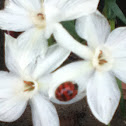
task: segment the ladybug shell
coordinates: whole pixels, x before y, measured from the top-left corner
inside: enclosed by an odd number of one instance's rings
[[[68,101],[72,99],[77,95],[78,91],[78,85],[76,84],[71,83],[73,82],[67,82],[63,83],[56,89],[55,94],[56,98],[60,101]]]

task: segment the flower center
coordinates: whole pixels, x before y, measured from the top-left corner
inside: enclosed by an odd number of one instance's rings
[[[39,85],[36,81],[32,80],[29,81],[25,80],[22,81],[21,79],[18,83],[17,81],[17,85],[19,86],[15,86],[15,87],[14,91],[16,96],[18,96],[22,99],[28,100],[32,98],[38,91],[39,87]]]
[[[107,71],[111,69],[113,63],[113,59],[111,53],[108,48],[104,47],[100,48],[98,48],[95,50],[93,58],[92,63],[94,67],[95,68],[99,71]]]
[[[24,81],[25,87],[24,92],[33,91],[35,88],[34,82],[26,81]]]
[[[98,57],[99,63],[99,65],[104,65],[104,64],[108,62],[104,59],[103,60],[103,56],[101,55],[103,55],[103,51],[101,49]]]
[[[44,14],[40,13],[38,13],[37,16],[39,20],[44,20],[45,18]]]
[[[44,29],[46,26],[46,18],[44,12],[45,11],[41,11],[36,13],[31,13],[31,15],[32,21],[35,26],[40,29]]]

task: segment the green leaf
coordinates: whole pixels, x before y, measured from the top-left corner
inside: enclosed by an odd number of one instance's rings
[[[111,3],[112,4],[116,2],[116,0],[105,0],[105,6],[103,10],[103,14],[107,17],[108,20],[112,20],[116,18],[116,16],[111,7]]]
[[[66,30],[72,35],[75,39],[83,44],[87,43],[86,42],[78,36],[75,30],[75,21],[74,20],[72,21],[65,21],[61,23]],[[48,44],[49,46],[54,44],[55,43],[56,43],[54,38],[53,35],[48,39]]]
[[[54,38],[53,35],[48,39],[48,46],[50,46],[56,43]]]
[[[111,3],[111,5],[110,5],[112,10],[118,18],[126,24],[126,17],[125,16],[119,7],[116,3]]]
[[[108,18],[107,19],[111,21],[111,20],[115,20],[116,18],[117,17],[126,24],[126,17],[125,16],[119,7],[116,2],[116,0],[105,0],[105,6],[103,10],[104,15]]]

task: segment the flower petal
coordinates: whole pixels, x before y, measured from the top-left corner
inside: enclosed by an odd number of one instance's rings
[[[90,59],[92,57],[92,53],[90,49],[88,47],[81,44],[72,37],[60,24],[58,24],[56,26],[55,25],[54,36],[56,40],[60,45],[69,50],[73,52],[79,56],[86,59]]]
[[[1,70],[0,75],[0,121],[11,122],[15,121],[16,120],[21,116],[25,109],[27,104],[27,101],[21,100],[18,96],[14,95],[15,93],[14,94],[14,89],[17,84],[17,80],[18,78],[14,75],[10,73],[6,72],[2,72]]]
[[[112,71],[115,75],[115,76],[121,80],[126,83],[126,59],[124,58],[125,59],[121,58],[116,58],[114,63],[113,66]]]
[[[52,34],[55,27],[55,24],[48,22],[49,23],[45,22],[47,23],[45,30],[44,28],[44,35],[46,39],[49,39],[51,35]]]
[[[2,99],[4,100],[0,99],[0,121],[8,122],[12,122],[18,119],[19,117],[20,119],[20,117],[23,113],[26,107],[27,103],[26,101],[18,101],[18,99],[14,100],[16,99],[10,98],[12,99]]]
[[[35,70],[33,74],[33,75],[35,78],[39,78],[39,77],[47,74],[53,71],[57,68],[66,60],[70,53],[70,51],[68,51],[68,50],[61,47],[57,44],[54,45],[50,47],[49,48],[44,58],[39,58],[37,62]]]
[[[17,15],[25,15],[26,16],[28,14],[26,10],[22,7],[17,5],[13,0],[9,1],[11,0],[5,0],[5,6],[3,12],[11,13]]]
[[[4,30],[15,31],[19,31],[17,32],[21,31],[24,31],[34,26],[33,25],[33,24],[29,17],[29,14],[22,8],[18,7],[13,3],[9,2],[11,3],[3,10],[0,10],[0,28]]]
[[[33,11],[37,10],[41,10],[40,9],[42,6],[42,2],[39,0],[26,0],[28,1],[24,0],[14,0],[9,2],[14,2],[16,5],[25,9],[28,11],[35,10]]]
[[[126,44],[126,27],[119,27],[121,28],[117,28],[113,31],[112,31],[107,40],[106,44],[110,49],[111,47],[112,54],[114,58],[125,58],[126,56],[126,50],[125,52]]]
[[[58,115],[55,108],[52,103],[47,100],[39,94],[38,94],[32,98],[31,101],[32,117],[33,121],[33,125],[36,126],[50,126],[51,123],[51,126],[59,126],[59,122]]]
[[[25,50],[25,49],[29,51],[30,52],[29,50],[31,50],[32,53],[38,55],[38,54],[44,56],[46,52],[48,47],[48,43],[44,36],[44,35],[43,31],[35,28],[34,28],[32,29],[31,29],[22,34],[18,37],[18,45],[20,48]],[[34,57],[34,55],[31,56]]]
[[[89,62],[81,61],[73,63],[72,63],[65,66],[56,71],[57,72],[52,73],[52,79],[50,83],[49,90],[49,96],[52,101],[59,104],[69,104],[79,100],[85,96],[85,92],[87,84],[86,82],[89,78],[93,71],[93,69],[90,64]],[[66,82],[72,82],[73,84],[77,84],[78,86],[78,93],[75,98],[74,98],[67,102],[62,102],[57,99],[55,95],[56,89],[62,84]]]
[[[19,75],[20,75],[20,67],[17,60],[16,61],[16,57],[18,57],[18,53],[16,45],[17,40],[14,38],[6,34],[5,35],[5,61],[6,65],[9,70],[10,71]]]
[[[41,56],[42,57],[44,57],[45,54],[48,46],[48,42],[46,40],[43,36],[43,35],[42,31],[36,30],[37,29],[32,29],[22,34],[18,37],[17,42],[14,42],[11,40],[10,39],[10,37],[6,37],[8,38],[6,41],[6,53],[9,55],[6,55],[6,64],[8,64],[8,66],[12,67],[14,66],[13,63],[15,64],[16,62],[18,65],[18,70],[20,67],[20,71],[28,73],[33,71],[36,64],[36,62],[37,58]],[[13,59],[15,60],[11,60],[10,57]],[[10,44],[10,40],[11,41],[13,42],[11,42]],[[13,43],[13,45],[11,44],[12,43]],[[12,53],[7,53],[10,52]]]
[[[20,53],[19,51],[20,56],[19,59],[20,63],[19,63],[23,70],[26,68],[27,65],[27,69],[26,70],[31,73],[34,69],[36,65],[37,58],[40,57],[44,57],[46,53],[48,47],[48,43],[46,39],[45,39],[42,31],[37,29],[32,29],[24,33],[18,37],[18,48],[20,48]],[[31,68],[28,68],[29,67]]]
[[[58,13],[60,14],[56,16],[58,16],[60,21],[72,20],[80,17],[84,15],[87,15],[95,11],[98,5],[99,0],[61,0],[63,1],[59,0],[45,0],[44,4],[45,2],[45,4],[53,6],[53,7],[58,9],[60,13]]]
[[[108,22],[104,16],[98,11],[96,11],[96,12],[88,16],[80,17],[82,18],[77,19],[76,26],[76,30],[79,36],[82,37],[82,38],[87,40],[89,46],[94,48],[104,43],[106,40],[110,32],[110,27]]]
[[[111,120],[118,106],[120,98],[120,91],[116,83],[116,81],[114,77],[111,74],[107,73],[96,72],[90,79],[88,83],[87,90],[87,97],[88,103],[90,107],[92,112],[97,119],[101,122],[107,125]]]
[[[44,76],[40,76],[37,80],[37,81],[39,84],[39,89],[40,93],[44,94],[43,95],[48,97],[48,94],[49,86],[52,80],[52,76],[49,74],[48,74]]]
[[[3,71],[0,71],[0,90],[7,89],[13,89],[14,85],[15,86],[14,82],[16,82],[18,76],[12,73]]]

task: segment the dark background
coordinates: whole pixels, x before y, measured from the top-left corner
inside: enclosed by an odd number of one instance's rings
[[[60,105],[56,105],[57,110],[60,118],[61,126],[104,126],[104,125],[97,121],[93,115],[91,113],[86,101],[86,98],[74,104],[64,106]],[[0,126],[32,126],[32,122],[31,113],[30,107],[28,106],[25,112],[21,117],[21,118],[16,121],[12,123],[6,123],[0,122]],[[120,108],[120,106],[119,106],[115,115],[111,123],[111,126],[125,126],[126,124],[126,120],[122,115]],[[4,35],[3,31],[0,30],[0,70],[7,70],[7,69],[4,62]],[[125,0],[117,0],[117,2],[119,6],[125,15],[126,15],[126,7]],[[76,56],[77,55],[72,54],[71,54],[67,61],[68,62],[70,62],[75,61],[80,59]],[[125,24],[123,23],[118,19],[117,18],[116,26],[125,26]],[[103,8],[104,4],[104,0],[101,0],[99,6],[99,7],[100,12]],[[4,0],[0,0],[0,9],[3,9],[4,7]],[[51,124],[49,125],[51,126]],[[125,107],[126,109],[126,106]]]

